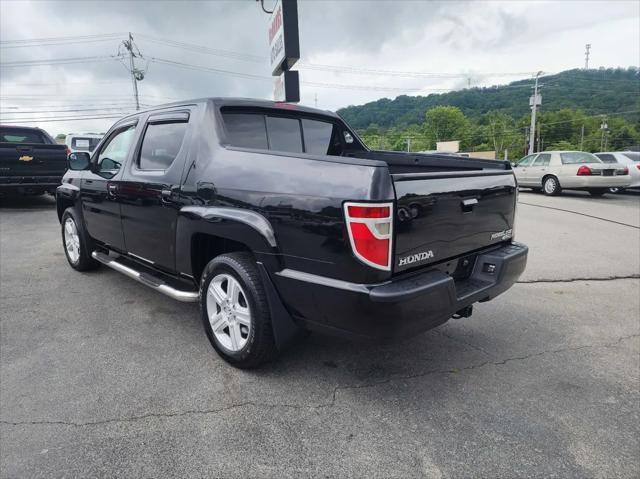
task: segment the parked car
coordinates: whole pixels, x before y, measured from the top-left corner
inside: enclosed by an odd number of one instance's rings
[[[175,103],[127,116],[113,126],[91,157],[87,152],[70,154],[70,168],[57,192],[57,211],[61,226],[64,251],[71,267],[82,272],[103,264],[177,300],[199,302],[204,329],[213,347],[226,361],[238,367],[253,367],[268,360],[305,329],[358,338],[386,340],[415,335],[446,322],[450,317],[470,317],[473,303],[492,299],[512,286],[526,267],[527,247],[513,241],[517,188],[509,162],[369,150],[336,114],[295,105],[261,101],[217,98]]]
[[[627,188],[640,188],[640,152],[625,151],[621,152],[606,152],[594,153],[602,162],[609,164],[618,163],[626,166],[629,170],[631,182]],[[620,187],[613,187],[608,190],[613,193],[617,193],[622,191],[626,188]]]
[[[56,188],[61,184],[61,180],[67,168],[67,158],[65,145],[58,145],[45,131],[38,128],[4,125],[0,125],[0,195],[11,193],[16,193],[24,195],[38,195],[48,192],[53,194]]]
[[[606,164],[593,154],[579,151],[547,151],[526,156],[513,165],[515,173],[519,186],[528,187],[536,191],[542,190],[547,196],[559,195],[563,189],[580,190],[586,190],[593,196],[601,196],[613,187],[627,187],[631,181],[628,167],[617,163]]]
[[[92,152],[101,140],[103,135],[97,134],[79,134],[71,133],[66,135],[65,142],[67,149],[67,153],[70,154],[74,152]]]

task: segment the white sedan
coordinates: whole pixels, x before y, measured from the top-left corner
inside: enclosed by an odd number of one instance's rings
[[[618,163],[627,166],[630,174],[631,182],[628,188],[640,188],[640,152],[623,151],[625,152],[606,152],[594,153],[598,158],[605,163]],[[611,188],[611,192],[619,192],[625,188]]]
[[[563,189],[585,190],[594,196],[601,196],[611,188],[627,188],[631,182],[628,167],[617,163],[605,164],[597,157],[591,153],[575,151],[547,151],[524,157],[513,165],[515,175],[518,181],[519,186],[531,188],[535,190],[541,190],[547,195],[551,196],[560,194]]]

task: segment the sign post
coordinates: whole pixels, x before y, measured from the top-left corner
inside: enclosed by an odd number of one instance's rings
[[[290,70],[300,57],[298,24],[297,5],[297,0],[278,0],[270,16],[268,32],[271,72],[276,78],[274,82],[274,101],[300,102],[299,76],[298,72]]]

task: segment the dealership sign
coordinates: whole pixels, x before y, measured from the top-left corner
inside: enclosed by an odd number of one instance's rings
[[[299,50],[298,18],[297,15],[297,0],[278,0],[269,19],[268,35],[270,52],[270,63],[272,75],[276,76],[292,67],[300,57]]]
[[[300,102],[299,79],[299,71],[285,71],[274,79],[274,100],[278,102]]]

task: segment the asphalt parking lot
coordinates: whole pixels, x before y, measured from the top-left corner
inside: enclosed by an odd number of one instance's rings
[[[62,248],[53,199],[47,197],[1,203],[0,216],[0,435],[1,477],[395,477],[402,478],[515,477],[638,478],[640,469],[640,196],[631,194],[593,198],[578,192],[552,198],[522,191],[515,238],[531,246],[528,269],[517,286],[492,302],[477,305],[471,319],[456,320],[407,342],[379,347],[312,335],[286,353],[275,363],[248,373],[231,368],[214,354],[205,336],[195,306],[175,302],[106,268],[82,275],[68,267]]]

